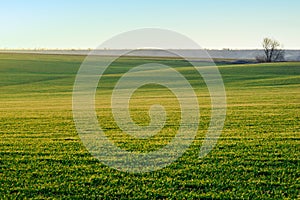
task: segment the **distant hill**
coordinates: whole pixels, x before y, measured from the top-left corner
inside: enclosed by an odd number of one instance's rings
[[[255,59],[255,57],[259,55],[263,55],[263,50],[206,50],[211,58],[222,59],[235,59],[239,60],[248,59]],[[27,53],[50,54],[66,54],[83,55],[87,55],[91,50],[0,50],[0,52]],[[136,50],[132,52],[127,55],[134,56],[144,56],[165,57],[173,57],[177,56],[173,54],[173,55],[163,50],[147,49]],[[285,60],[289,61],[300,61],[300,50],[286,50]],[[121,55],[126,52],[130,50],[115,50],[105,49],[103,50],[97,50],[97,55],[104,55],[108,56],[113,55]],[[176,50],[172,50],[173,52],[189,57],[195,57],[196,50],[188,49],[178,49]],[[207,57],[207,54],[202,54],[203,58]]]

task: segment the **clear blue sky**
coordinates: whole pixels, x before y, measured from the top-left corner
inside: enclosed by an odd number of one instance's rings
[[[193,39],[203,47],[208,48],[237,48],[241,49],[250,48],[260,48],[260,44],[263,37],[272,37],[283,43],[285,48],[294,49],[300,49],[300,0],[294,0],[177,0],[104,0],[27,0],[2,0],[0,4],[0,48],[93,48],[112,36],[129,30],[148,27],[170,29],[181,33]]]

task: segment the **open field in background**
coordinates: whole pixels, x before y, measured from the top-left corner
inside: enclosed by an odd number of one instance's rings
[[[231,49],[215,50],[206,49],[206,50],[212,58],[223,59],[248,60],[255,60],[256,57],[263,54],[263,50],[254,49],[250,50],[235,50]],[[20,53],[43,54],[63,54],[68,55],[66,54],[73,55],[86,55],[92,50],[68,49],[63,50],[39,49],[26,49],[22,50],[14,49],[16,50],[10,49],[0,49],[0,53]],[[170,54],[162,51],[158,52],[157,50],[146,50],[142,50],[131,52],[131,55],[140,56],[160,56],[158,57],[166,56],[170,56]],[[300,50],[293,50],[285,49],[285,57],[286,61],[300,61]],[[109,49],[97,49],[97,55],[124,55],[127,50]],[[185,57],[190,57],[195,56],[195,50],[191,49],[174,49],[172,50],[178,53],[176,54],[185,55]]]
[[[197,92],[200,104],[201,119],[199,123],[199,133],[194,143],[180,159],[162,170],[144,174],[130,174],[117,171],[103,165],[91,156],[82,144],[77,134],[72,117],[72,92],[75,76],[84,56],[61,55],[0,54],[0,198],[20,198],[24,197],[85,199],[98,197],[107,199],[116,198],[207,198],[219,199],[223,198],[276,199],[288,198],[293,199],[299,198],[300,184],[299,170],[300,152],[300,62],[265,64],[233,65],[220,65],[219,69],[223,77],[227,94],[227,115],[223,132],[215,149],[202,159],[198,159],[199,149],[209,122],[210,112],[209,94],[202,80],[186,62],[176,59],[157,59],[156,61],[173,67],[187,77]],[[133,151],[152,151],[167,143],[178,128],[179,113],[178,104],[173,94],[165,88],[150,84],[136,91],[131,101],[132,117],[138,124],[145,125],[150,121],[147,112],[150,105],[159,102],[166,107],[168,114],[166,127],[155,137],[145,141],[135,140],[122,133],[114,122],[110,112],[109,100],[112,83],[119,78],[121,74],[132,66],[152,60],[144,58],[122,58],[113,64],[101,81],[106,88],[99,88],[96,99],[97,111],[99,122],[111,138],[122,148]]]

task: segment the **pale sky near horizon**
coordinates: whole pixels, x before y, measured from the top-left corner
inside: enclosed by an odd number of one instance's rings
[[[274,38],[281,42],[286,49],[300,49],[300,0],[294,0],[208,0],[187,0],[183,1],[169,0],[154,0],[150,1],[136,0],[113,0],[109,1],[83,0],[46,0],[42,1],[34,0],[11,0],[9,1],[0,1],[0,48],[93,48],[115,35],[127,31],[140,28],[159,28],[172,30],[188,36],[204,48],[215,49],[229,48],[234,49],[252,49],[261,48],[261,42],[264,37]]]

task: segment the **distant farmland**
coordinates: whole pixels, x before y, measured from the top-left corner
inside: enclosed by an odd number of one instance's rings
[[[300,138],[300,62],[292,62],[265,64],[230,65],[222,63],[218,64],[225,84],[227,96],[227,115],[223,132],[216,147],[204,158],[198,159],[199,149],[209,123],[211,105],[206,86],[194,69],[185,62],[177,59],[122,58],[115,62],[102,78],[106,90],[96,95],[96,105],[99,121],[108,135],[118,146],[127,150],[144,152],[154,150],[166,144],[174,135],[179,117],[178,104],[173,94],[166,89],[153,86],[138,89],[132,100],[132,118],[141,125],[149,123],[147,112],[150,106],[158,101],[167,108],[169,113],[167,123],[159,136],[145,140],[134,140],[121,132],[113,120],[109,105],[112,83],[133,65],[155,61],[173,67],[190,81],[199,99],[201,111],[198,134],[193,144],[181,158],[169,166],[161,170],[144,174],[130,174],[117,171],[102,164],[90,155],[81,142],[76,131],[72,116],[72,92],[75,76],[85,56],[75,55],[51,55],[0,53],[0,164],[0,199],[24,198],[111,199],[127,198],[144,199],[187,199],[191,198],[200,199],[295,199],[299,198],[300,184],[299,174],[300,154],[299,150]],[[146,103],[142,98],[149,99]]]
[[[232,59],[241,60],[246,59],[246,60],[250,59],[255,59],[255,57],[259,55],[263,55],[263,50],[227,50],[207,50],[208,54],[213,58],[220,59]],[[5,52],[28,53],[51,54],[61,54],[82,55],[86,55],[91,51],[89,50],[33,50],[1,50],[0,48],[0,52]],[[157,50],[139,50],[141,51],[136,51],[129,54],[132,56],[164,56],[168,57],[170,54]],[[285,60],[289,61],[300,61],[300,50],[286,50]],[[129,50],[112,50],[106,49],[104,50],[97,50],[99,55],[119,55]],[[191,57],[195,56],[195,50],[191,50],[185,49],[187,50],[174,50],[175,52],[179,52],[187,57]],[[203,55],[205,59],[208,55]],[[199,51],[197,55],[199,58]]]

